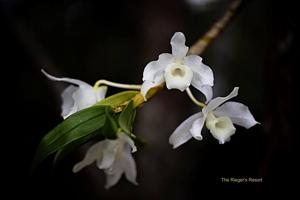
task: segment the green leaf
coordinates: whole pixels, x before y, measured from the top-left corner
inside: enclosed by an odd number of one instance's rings
[[[137,137],[132,133],[133,125],[135,119],[136,113],[136,109],[134,106],[134,105],[133,101],[130,101],[126,108],[123,111],[120,115],[118,121],[120,126],[122,130],[126,132],[129,137],[133,140],[136,146],[141,147],[145,145],[146,143],[145,141]]]
[[[126,133],[131,134],[132,130],[133,123],[136,115],[136,108],[135,110],[132,100],[123,111],[120,115],[118,121],[121,128],[121,129],[125,131]]]
[[[106,119],[105,118],[105,123],[102,128],[97,130],[90,134],[86,136],[73,141],[56,152],[54,159],[54,164],[58,162],[73,150],[86,142],[97,137],[98,138],[102,139],[106,138],[111,139],[116,139],[117,137],[117,133],[119,129],[118,125],[112,112],[111,111],[110,107],[106,107],[105,111],[105,115]]]
[[[104,139],[104,137],[102,133],[101,129],[99,129],[93,132],[94,133],[89,134],[86,136],[73,141],[70,143],[64,146],[63,148],[59,149],[55,155],[54,160],[54,165],[55,165],[71,152],[74,149],[80,146],[88,141],[96,138],[100,140]]]
[[[104,126],[102,128],[102,132],[105,137],[109,139],[116,139],[117,137],[117,133],[119,132],[119,128],[117,123],[115,119],[115,116],[113,116],[113,112],[108,108],[105,109],[106,120]]]
[[[97,103],[95,105],[109,106],[113,107],[113,108],[118,106],[125,102],[130,100],[132,98],[140,92],[138,91],[124,91],[108,97]]]
[[[99,129],[102,128],[105,123],[106,119],[106,112],[107,106],[93,106],[75,113],[66,119],[61,123],[53,129],[46,135],[42,139],[37,149],[36,155],[34,159],[32,169],[34,170],[37,166],[42,161],[51,154],[61,149],[67,145],[75,141],[85,137],[93,133]]]

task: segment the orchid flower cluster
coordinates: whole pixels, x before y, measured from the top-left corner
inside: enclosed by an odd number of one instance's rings
[[[201,132],[204,126],[208,129],[214,138],[221,144],[229,141],[231,136],[237,131],[234,124],[244,127],[248,129],[258,123],[254,118],[246,105],[229,100],[237,96],[239,87],[235,87],[231,93],[225,97],[219,97],[213,98],[214,75],[212,69],[203,63],[201,57],[197,55],[188,55],[188,48],[185,44],[186,40],[184,34],[180,32],[176,32],[171,39],[172,54],[168,53],[159,54],[158,60],[148,63],[145,68],[143,74],[143,85],[128,85],[101,80],[97,82],[94,87],[82,81],[69,78],[57,78],[41,70],[50,80],[65,82],[71,84],[61,93],[62,101],[62,111],[61,116],[65,119],[66,123],[72,124],[72,120],[79,124],[84,120],[77,113],[82,110],[86,110],[95,105],[112,105],[113,98],[109,97],[105,99],[107,86],[136,90],[134,97],[130,96],[132,103],[128,101],[119,101],[113,111],[116,113],[123,111],[118,118],[116,125],[116,135],[113,137],[106,137],[88,149],[83,160],[76,164],[73,168],[73,172],[76,173],[87,166],[95,162],[98,168],[105,171],[106,179],[106,189],[118,183],[123,173],[129,182],[137,185],[136,177],[137,175],[136,164],[131,153],[137,152],[136,137],[132,132],[132,124],[128,127],[124,126],[122,121],[133,116],[123,114],[130,105],[135,109],[140,106],[153,96],[153,92],[164,86],[168,89],[176,89],[182,92],[186,91],[192,101],[199,108],[199,112],[193,115],[181,123],[169,137],[169,142],[175,149],[182,145],[192,138],[198,140],[202,140]],[[191,85],[206,97],[206,102],[200,102],[194,97],[190,89]],[[85,130],[92,126],[92,124],[87,124]],[[106,135],[105,129],[101,129],[104,136]],[[71,134],[78,134],[78,130]],[[74,143],[72,140],[68,145]],[[47,139],[51,138],[50,133]]]

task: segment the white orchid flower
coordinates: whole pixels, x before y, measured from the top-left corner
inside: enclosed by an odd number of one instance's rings
[[[58,78],[53,76],[49,74],[43,70],[41,70],[43,74],[49,78],[51,80],[56,81],[60,81],[70,83],[75,85],[68,86],[61,94],[62,100],[62,112],[61,114],[64,119],[76,112],[86,108],[105,98],[107,87],[105,86],[100,87],[96,89],[95,89],[90,85],[80,80],[68,78]]]
[[[179,146],[183,144],[193,137],[198,140],[202,140],[201,132],[205,122],[206,122],[206,126],[210,131],[214,138],[218,140],[220,144],[224,144],[225,142],[230,140],[230,137],[234,134],[236,130],[233,124],[239,125],[244,127],[248,129],[258,123],[254,118],[246,105],[236,102],[227,101],[232,98],[238,95],[238,87],[235,87],[233,91],[229,95],[225,97],[218,97],[211,100],[202,110],[202,112],[197,113],[193,115],[184,121],[172,134],[169,139],[169,143],[173,145],[173,148],[177,148]]]
[[[130,137],[124,133],[120,132],[116,140],[112,140],[106,139],[97,143],[90,147],[82,161],[76,164],[73,168],[73,172],[75,173],[79,171],[83,168],[91,164],[95,161],[99,169],[103,169],[106,175],[106,184],[105,188],[107,189],[116,184],[120,179],[124,171],[127,180],[136,185],[137,185],[136,178],[137,173],[136,169],[136,165],[131,153],[136,152],[136,147]]]
[[[166,82],[166,87],[169,89],[178,89],[181,91],[185,90],[191,85],[203,93],[208,101],[212,98],[212,88],[214,80],[213,73],[211,69],[206,65],[202,63],[202,57],[195,55],[191,55],[187,56],[188,48],[185,44],[186,40],[184,34],[180,32],[176,32],[173,36],[170,43],[172,47],[172,54],[166,53],[160,54],[158,60],[148,63],[145,68],[143,74],[143,82],[141,90],[141,94],[143,95],[146,101],[147,96],[147,92],[152,88]]]

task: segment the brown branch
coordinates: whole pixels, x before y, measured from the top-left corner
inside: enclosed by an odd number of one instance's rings
[[[234,0],[230,5],[228,9],[225,13],[211,28],[211,29],[192,46],[190,48],[188,54],[198,54],[198,55],[202,54],[209,45],[224,29],[232,20],[234,15],[235,15],[240,7],[242,0]]]

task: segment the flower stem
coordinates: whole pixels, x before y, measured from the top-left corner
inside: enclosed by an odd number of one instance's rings
[[[197,100],[192,93],[189,87],[188,89],[187,87],[186,91],[189,97],[196,105],[201,107],[202,108],[206,106],[207,105]]]
[[[242,0],[234,0],[230,5],[228,9],[225,13],[211,28],[211,29],[192,46],[190,48],[188,54],[198,54],[198,55],[202,54],[209,45],[224,29],[232,20],[235,15],[241,6]]]
[[[118,88],[127,89],[135,90],[139,90],[141,89],[141,85],[130,84],[126,84],[118,83],[106,80],[101,79],[103,80],[98,80],[94,85],[94,87],[95,89],[99,87],[101,85],[105,85]]]

